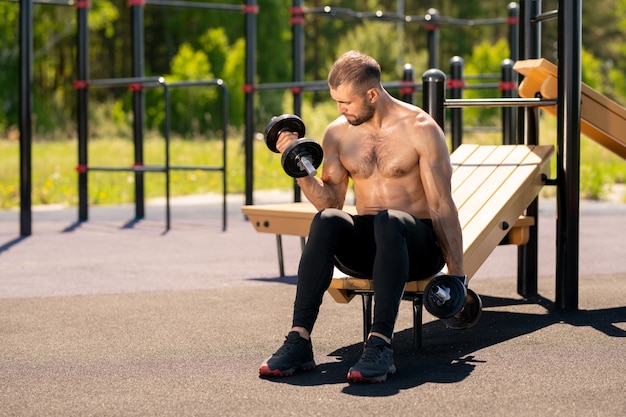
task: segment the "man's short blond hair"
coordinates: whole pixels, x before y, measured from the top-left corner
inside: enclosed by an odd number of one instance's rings
[[[355,90],[364,92],[372,88],[378,88],[381,80],[381,68],[378,62],[374,58],[355,50],[351,50],[341,55],[335,62],[331,68],[328,77],[328,83],[331,88],[335,89],[344,84],[349,84],[353,86]]]

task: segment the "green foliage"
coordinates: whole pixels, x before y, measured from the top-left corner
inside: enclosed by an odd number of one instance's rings
[[[467,84],[470,88],[472,84],[483,83],[492,83],[498,79],[501,72],[501,67],[502,61],[510,56],[509,51],[508,44],[505,40],[501,39],[494,44],[490,42],[486,41],[479,44],[473,49],[470,59],[466,60],[464,76],[486,74],[497,74],[497,78],[471,80]],[[499,108],[466,108],[464,111],[464,123],[469,126],[481,126],[494,125],[501,112]],[[496,88],[490,88],[486,89],[468,89],[464,91],[464,98],[492,98],[501,96],[501,92]]]
[[[189,80],[196,77],[224,79],[230,95],[229,121],[237,129],[243,125],[243,92],[245,60],[245,14],[238,10],[199,9],[146,5],[142,10],[144,16],[145,74],[165,77],[170,80]],[[329,67],[338,54],[348,49],[360,49],[373,55],[382,63],[385,80],[399,79],[404,62],[413,64],[417,79],[426,68],[429,31],[419,19],[399,25],[395,22],[337,17],[306,12],[304,28],[305,80],[325,80]],[[72,83],[76,77],[76,8],[38,4],[34,5],[34,57],[33,100],[35,104],[34,131],[42,137],[64,136],[75,128],[76,96]],[[583,3],[583,80],[622,104],[626,103],[626,0],[598,0]],[[89,8],[89,79],[128,77],[133,74],[131,8],[119,0],[97,0]],[[290,14],[291,0],[259,0],[255,35],[257,84],[291,81],[293,72]],[[509,26],[504,24],[463,26],[443,24],[439,27],[440,67],[446,68],[448,59],[457,54],[466,60],[466,74],[498,73],[500,61],[508,56],[506,48]],[[16,128],[18,117],[19,2],[0,2],[0,82],[4,87],[0,92],[0,132]],[[183,88],[173,96],[173,128],[185,136],[220,128],[221,104],[217,90],[208,87],[192,91]],[[421,0],[402,3],[405,14],[422,17],[434,7],[441,16],[462,19],[474,19],[506,17],[508,2],[469,0]],[[89,103],[111,103],[114,107],[110,123],[122,123],[117,129],[124,130],[130,116],[118,112],[132,112],[130,94],[122,89],[91,89]],[[332,8],[347,8],[359,12],[396,12],[399,3],[395,0],[339,0],[331,2],[312,0],[305,5],[310,8],[331,4]],[[284,92],[263,92],[255,95],[256,118],[262,122],[266,116],[292,110],[283,108]],[[146,93],[147,129],[161,127],[163,115],[161,91],[151,90]],[[555,62],[557,22],[547,22],[542,25],[542,54]],[[466,109],[467,123],[490,124],[499,112],[495,109]],[[466,97],[499,95],[497,90],[466,92]],[[311,105],[326,98],[323,93],[304,94]],[[558,6],[557,0],[543,0],[543,10],[552,10]],[[232,0],[214,0],[214,2],[232,4]],[[105,130],[109,128],[90,126],[90,129]]]

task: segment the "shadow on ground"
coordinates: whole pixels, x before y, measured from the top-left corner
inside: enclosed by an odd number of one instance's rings
[[[412,329],[407,329],[396,333],[394,341],[395,363],[399,371],[388,378],[385,384],[349,384],[342,391],[347,394],[357,396],[381,397],[394,395],[401,391],[417,387],[426,383],[446,384],[460,382],[469,376],[477,366],[484,362],[475,359],[474,353],[482,349],[527,335],[552,325],[562,323],[578,326],[592,327],[610,337],[626,338],[626,331],[617,326],[616,323],[626,323],[626,307],[592,310],[582,310],[570,312],[556,311],[552,303],[540,296],[529,300],[494,297],[481,295],[484,309],[480,320],[474,327],[464,330],[450,330],[439,320],[423,324],[423,346],[415,352],[412,347]],[[298,386],[313,386],[331,384],[345,384],[348,370],[359,358],[362,351],[362,344],[358,343],[335,350],[324,359],[318,358],[318,367],[308,372],[299,372],[288,378],[265,378],[271,381]],[[493,308],[534,303],[547,309],[545,314],[532,314],[489,310]]]

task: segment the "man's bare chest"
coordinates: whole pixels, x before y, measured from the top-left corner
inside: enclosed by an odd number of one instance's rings
[[[342,163],[350,173],[353,178],[359,177],[366,178],[377,176],[384,178],[401,177],[406,175],[417,168],[419,158],[414,148],[401,141],[379,140],[366,140],[359,142],[355,141],[349,144],[341,155]]]

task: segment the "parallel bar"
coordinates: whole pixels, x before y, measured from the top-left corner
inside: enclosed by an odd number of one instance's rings
[[[511,98],[494,98],[490,99],[465,99],[461,100],[451,99],[446,99],[443,106],[447,108],[468,107],[546,107],[555,106],[558,104],[558,100],[554,99],[539,99]]]
[[[147,5],[168,7],[185,8],[210,9],[215,9],[229,11],[237,11],[241,12],[243,9],[243,5],[225,4],[206,3],[200,2],[182,1],[170,0],[145,0],[144,4]]]
[[[532,24],[533,23],[538,23],[544,21],[553,20],[558,18],[558,10],[553,10],[551,11],[542,13],[538,15],[531,19]]]

